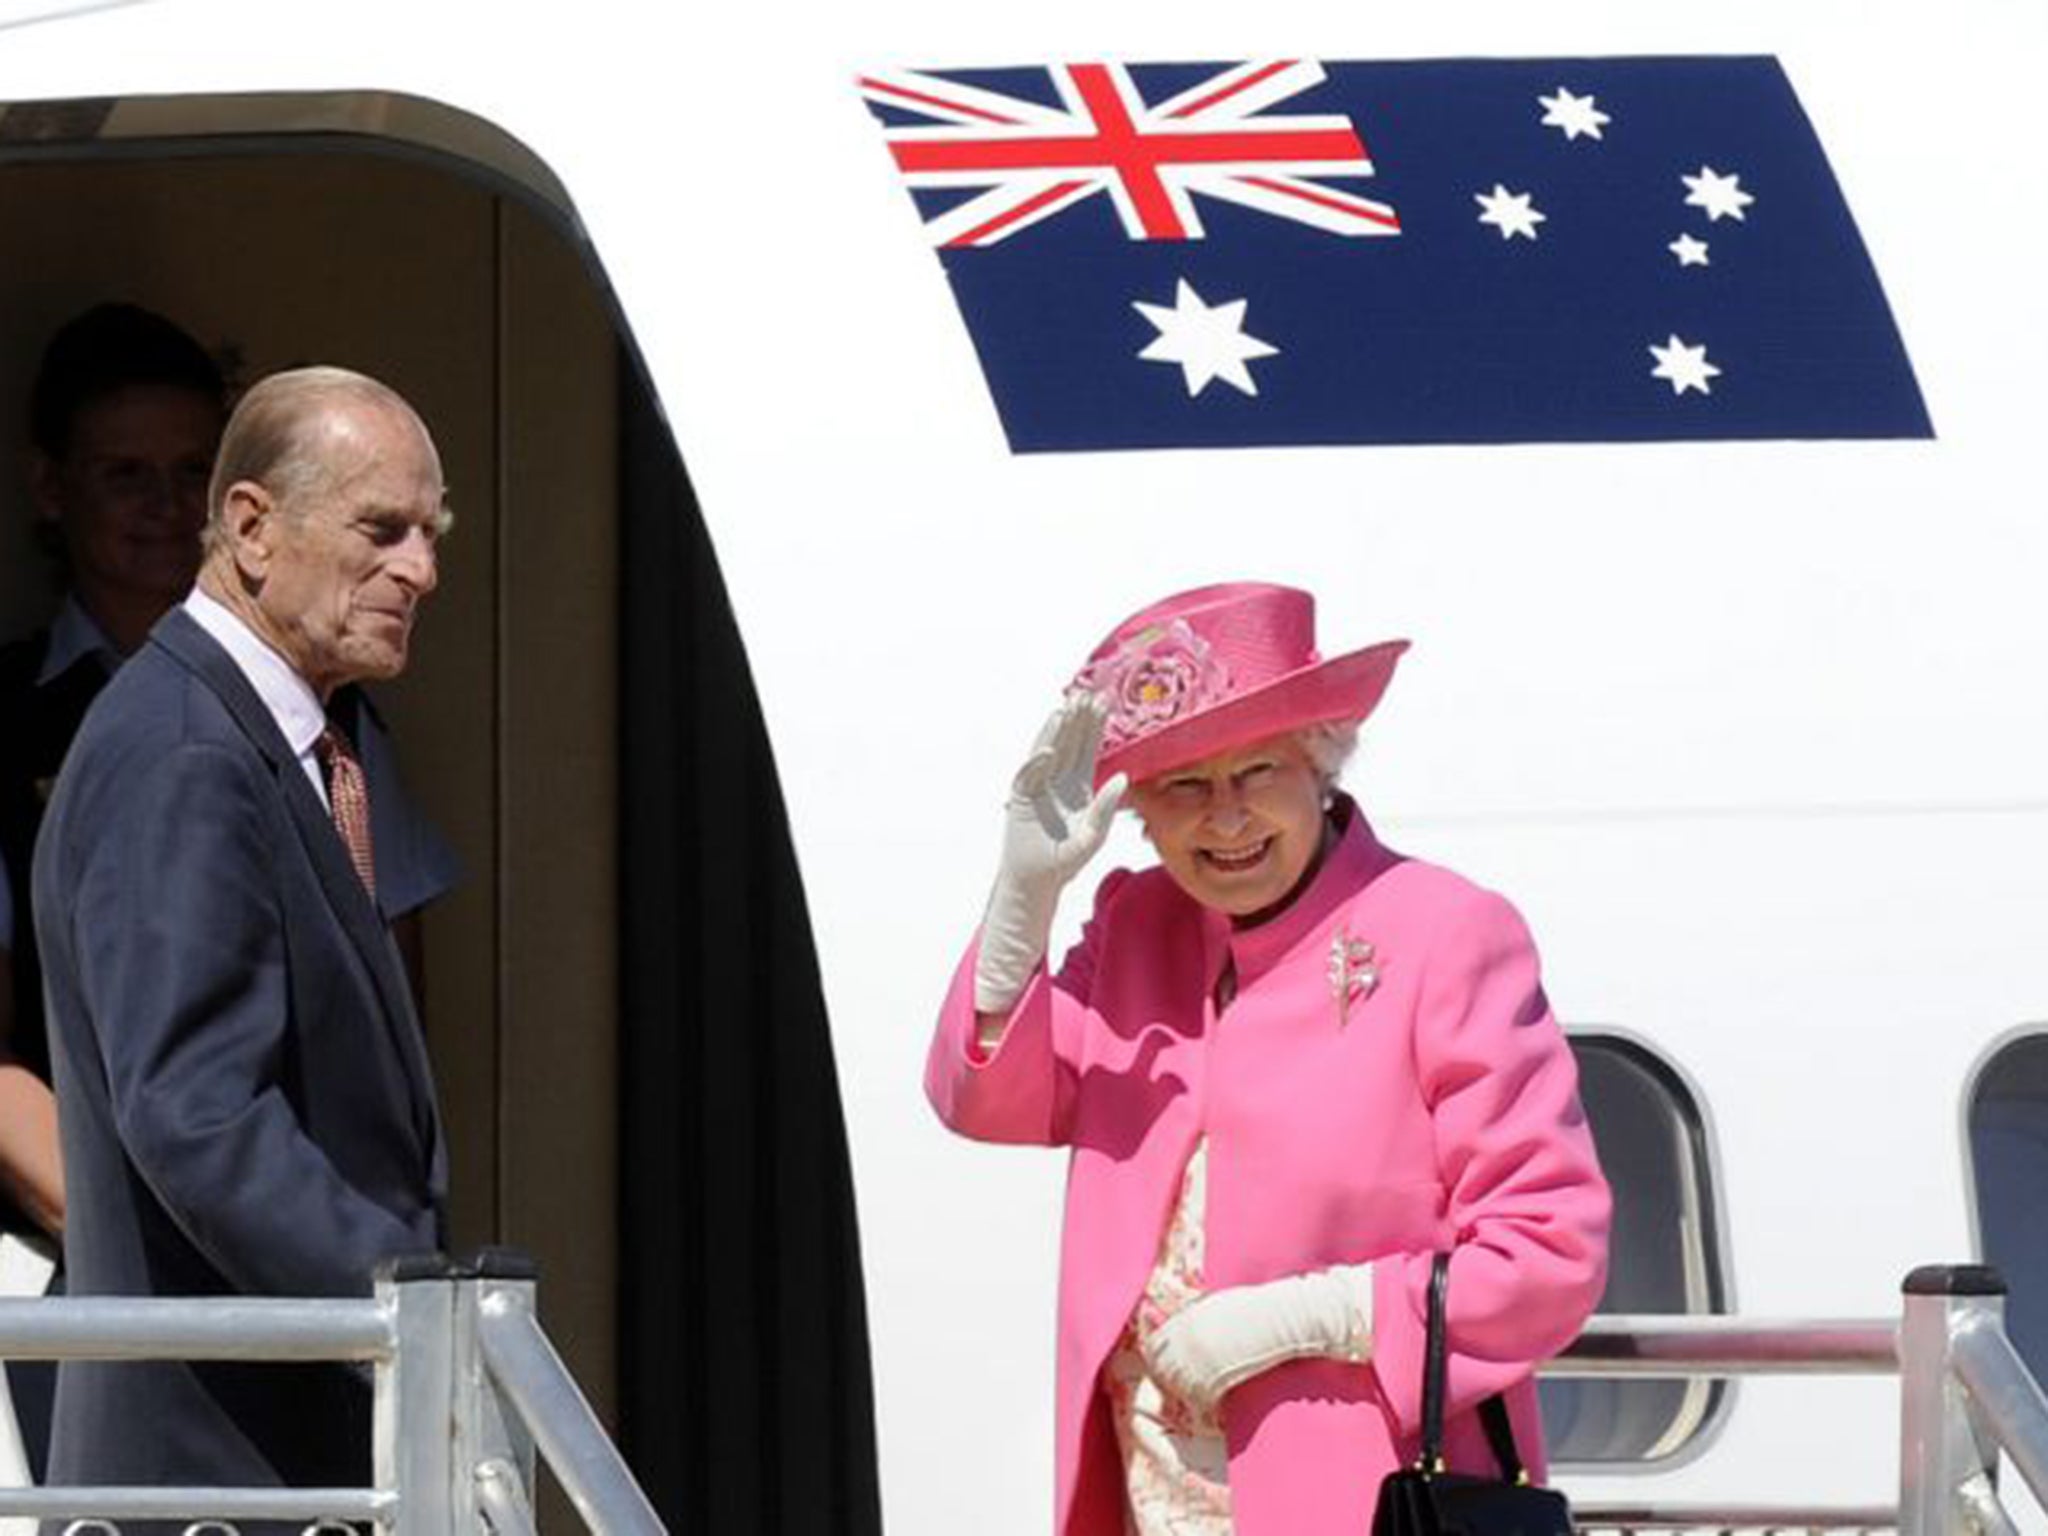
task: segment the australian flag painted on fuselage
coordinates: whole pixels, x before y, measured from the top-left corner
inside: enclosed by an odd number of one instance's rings
[[[1930,420],[1880,283],[1814,131],[1775,59],[1722,57],[1166,65],[1079,64],[1017,69],[878,72],[860,81],[943,264],[1015,451],[1266,445],[1928,437]]]

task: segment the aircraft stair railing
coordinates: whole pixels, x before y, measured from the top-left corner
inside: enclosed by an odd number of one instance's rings
[[[1761,1321],[1725,1316],[1608,1316],[1594,1319],[1571,1348],[1543,1369],[1554,1376],[1898,1375],[1901,1384],[1899,1502],[1894,1506],[1641,1503],[1577,1505],[1578,1525],[1587,1531],[1891,1531],[1907,1536],[2014,1536],[2015,1527],[1997,1491],[2001,1451],[2044,1509],[2048,1509],[2048,1398],[2015,1350],[2003,1326],[2005,1287],[1995,1270],[1980,1265],[1920,1268],[1906,1278],[1901,1318],[1891,1321]]]
[[[536,1458],[544,1460],[588,1529],[603,1536],[661,1536],[665,1529],[538,1323],[534,1266],[521,1255],[494,1250],[465,1265],[437,1259],[399,1262],[379,1277],[373,1299],[87,1298],[0,1301],[0,1359],[340,1361],[367,1368],[373,1378],[373,1484],[365,1488],[72,1487],[0,1488],[0,1532],[39,1519],[68,1536],[120,1536],[123,1521],[169,1521],[189,1536],[235,1536],[246,1521],[283,1522],[303,1536],[347,1536],[369,1522],[380,1536],[532,1535]]]
[[[440,1260],[394,1266],[369,1300],[82,1298],[0,1302],[0,1357],[29,1359],[346,1361],[370,1368],[374,1381],[374,1485],[363,1489],[0,1488],[0,1528],[12,1517],[55,1521],[74,1536],[117,1536],[122,1520],[174,1520],[195,1536],[222,1536],[242,1521],[286,1521],[308,1536],[328,1536],[367,1521],[389,1536],[487,1531],[496,1536],[530,1536],[536,1456],[544,1459],[590,1530],[622,1536],[662,1533],[664,1529],[536,1321],[534,1270],[521,1256],[495,1253],[463,1266]],[[2001,1453],[2048,1508],[2048,1401],[2003,1330],[2004,1285],[1990,1269],[1966,1266],[1917,1270],[1907,1281],[1898,1322],[1766,1322],[1730,1317],[1610,1317],[1597,1319],[1547,1373],[1603,1377],[1768,1374],[1897,1374],[1901,1384],[1900,1498],[1897,1506],[1581,1504],[1578,1521],[1585,1530],[1894,1530],[1905,1536],[2010,1536],[2013,1528],[1995,1486]]]

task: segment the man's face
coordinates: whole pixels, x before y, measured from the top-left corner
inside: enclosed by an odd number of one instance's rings
[[[273,509],[256,536],[266,555],[255,604],[287,658],[322,697],[349,681],[388,679],[404,670],[416,606],[437,584],[437,543],[448,522],[439,457],[417,422],[397,410],[360,404],[332,406],[314,436],[328,470],[315,484]]]
[[[73,580],[90,606],[96,598],[153,599],[166,608],[189,590],[199,564],[208,479],[224,419],[219,402],[205,393],[168,385],[135,385],[93,401],[76,414],[62,458],[38,461],[35,486],[40,512],[55,521],[65,546]]]

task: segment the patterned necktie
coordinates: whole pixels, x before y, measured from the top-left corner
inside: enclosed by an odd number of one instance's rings
[[[327,775],[331,815],[360,880],[374,900],[376,888],[368,792],[362,766],[344,735],[330,724],[315,742],[315,753]]]

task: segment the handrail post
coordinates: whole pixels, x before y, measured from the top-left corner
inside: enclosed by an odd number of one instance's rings
[[[541,1453],[588,1529],[606,1536],[665,1536],[665,1526],[539,1325],[530,1286],[486,1282],[479,1300],[478,1328],[488,1372],[515,1416],[528,1427]]]
[[[1977,1421],[1975,1410],[1953,1368],[1952,1347],[1960,1329],[1982,1322],[2002,1323],[2006,1288],[2001,1277],[1987,1265],[1919,1267],[1906,1278],[1900,1336],[1901,1418],[1899,1536],[1955,1536],[1982,1529],[1982,1521],[1972,1513],[1973,1504],[1996,1487],[1997,1447]]]
[[[536,1309],[538,1266],[529,1254],[507,1247],[490,1247],[477,1252],[459,1285],[455,1324],[459,1360],[456,1469],[467,1485],[466,1494],[496,1536],[529,1536],[533,1528],[536,1458],[533,1436],[515,1412],[510,1414],[488,1369],[479,1329],[483,1301],[489,1295],[510,1294],[530,1313]]]
[[[388,1536],[427,1536],[474,1527],[474,1521],[458,1522],[454,1428],[456,1407],[454,1322],[457,1267],[444,1257],[437,1255],[391,1260],[378,1268],[376,1299],[393,1314],[396,1346],[390,1358],[376,1367],[373,1416],[374,1476],[376,1484],[397,1496]]]

